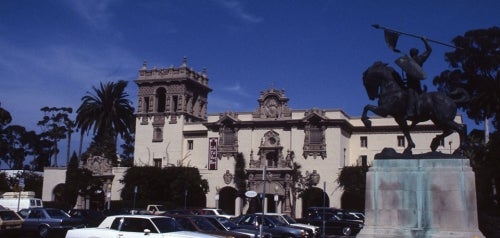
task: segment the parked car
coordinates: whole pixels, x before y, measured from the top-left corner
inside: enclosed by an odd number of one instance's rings
[[[25,209],[39,207],[43,207],[43,203],[42,199],[38,198],[34,198],[34,196],[34,192],[29,191],[31,192],[23,192],[23,195],[32,196],[33,196],[33,197],[18,197],[18,192],[6,192],[3,194],[3,198],[0,198],[0,205],[6,208],[14,211],[18,211],[22,209]]]
[[[0,206],[0,237],[10,237],[18,235],[21,228],[22,228],[23,220],[17,213],[9,209],[4,208]]]
[[[308,234],[308,237],[317,237],[321,236],[320,227],[313,225],[305,224],[297,222],[297,221],[290,216],[286,214],[278,213],[265,213],[266,216],[272,217],[279,220],[281,222],[293,227],[305,230]],[[263,214],[261,213],[254,213],[257,214]]]
[[[95,210],[85,209],[72,209],[68,211],[68,213],[71,217],[75,217],[80,218],[83,220],[83,224],[87,227],[96,227],[104,220],[106,216],[103,212]]]
[[[346,211],[344,218],[346,220],[354,220],[359,221],[364,223],[365,218],[365,214],[361,212],[353,211]]]
[[[250,229],[258,230],[260,229],[259,225],[262,223],[263,227],[263,231],[268,232],[266,233],[271,233],[273,237],[282,237],[284,238],[293,237],[297,238],[302,237],[307,237],[307,233],[302,229],[291,227],[286,224],[266,215],[262,216],[263,215],[251,214],[241,216],[238,220],[237,218],[237,223],[240,227]],[[263,223],[262,220],[263,216],[264,218]]]
[[[213,208],[205,208],[203,209],[202,210],[204,215],[213,215],[218,216],[225,217],[229,219],[230,219],[236,216],[229,214],[225,212],[221,209]]]
[[[21,209],[18,213],[24,220],[21,230],[23,232],[38,233],[40,237],[44,238],[49,237],[56,237],[60,236],[64,237],[65,232],[69,229],[72,229],[78,227],[84,227],[82,218],[74,218],[62,210],[54,208],[31,208],[29,209]]]
[[[260,238],[260,231],[258,230],[252,229],[248,229],[240,227],[235,223],[229,219],[225,217],[206,215],[204,216],[215,226],[221,230],[231,231],[248,235],[249,236],[255,238]],[[270,238],[273,236],[269,233],[265,232],[263,232],[262,237],[265,238]]]
[[[231,231],[220,230],[216,227],[205,217],[198,215],[189,215],[187,216],[183,215],[178,216],[174,216],[175,220],[187,231],[195,231],[203,233],[217,236],[221,237],[234,238],[248,238],[250,236],[239,233]]]
[[[331,213],[325,211],[314,216],[310,216],[301,220],[304,224],[305,223],[321,227],[324,231],[325,235],[341,235],[346,236],[357,235],[364,226],[363,222],[355,220],[345,220],[339,217],[342,213]],[[323,229],[323,221],[325,225]]]
[[[68,230],[65,238],[109,238],[113,237],[128,238],[146,237],[151,238],[188,238],[192,237],[209,238],[217,238],[217,237],[196,232],[187,231],[183,231],[181,226],[171,217],[151,215],[113,215],[105,218],[98,227],[92,228],[84,228]]]
[[[157,204],[149,204],[148,206],[147,204],[146,210],[150,213],[156,215],[164,214],[167,210],[166,206]]]

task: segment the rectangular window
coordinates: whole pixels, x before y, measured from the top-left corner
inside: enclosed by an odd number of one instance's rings
[[[366,136],[361,136],[360,139],[360,146],[364,148],[367,148],[368,146],[368,140]]]
[[[346,148],[343,148],[343,157],[341,161],[340,162],[340,168],[341,168],[345,167],[347,162],[346,159]]]
[[[403,136],[397,136],[397,143],[398,147],[405,147],[405,137]]]
[[[151,141],[156,142],[162,142],[163,140],[163,133],[162,128],[158,127],[155,127],[153,132],[153,140]]]
[[[234,143],[234,133],[230,130],[226,129],[223,133],[222,136],[223,134],[223,145],[233,145]]]
[[[161,168],[162,166],[162,159],[157,158],[155,159],[154,160],[154,167]]]
[[[194,144],[193,140],[189,140],[187,141],[188,145],[188,150],[193,150],[194,146]]]
[[[322,142],[322,132],[320,128],[315,127],[311,127],[310,130],[310,143],[313,144],[321,144]]]
[[[146,114],[149,110],[150,104],[149,97],[144,97],[144,109],[143,109]]]
[[[367,166],[368,162],[367,164],[367,156],[365,155],[361,155],[360,158],[361,162],[361,166]]]

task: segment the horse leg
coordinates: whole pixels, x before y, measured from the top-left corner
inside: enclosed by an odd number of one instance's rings
[[[403,133],[405,137],[408,142],[408,144],[403,153],[403,154],[407,155],[411,155],[412,154],[412,150],[415,146],[415,144],[412,139],[411,137],[409,128],[407,122],[402,118],[398,118],[400,119],[396,119],[396,121]]]
[[[459,148],[452,154],[461,154],[462,150],[464,149],[466,145],[466,141],[467,133],[466,125],[462,124],[460,124],[452,120],[446,122],[443,131],[445,132],[441,135],[439,135],[434,138],[431,143],[431,150],[435,152],[440,143],[440,141],[449,135],[454,131],[458,133],[459,134],[460,144]],[[437,125],[439,124],[435,122],[436,126]]]
[[[445,130],[444,129],[443,134],[438,135],[435,137],[433,139],[430,146],[432,152],[435,152],[440,144],[440,143],[442,140],[453,132],[454,131],[450,129],[452,128],[449,128]]]
[[[372,105],[369,104],[364,107],[361,119],[365,126],[365,127],[370,128],[371,126],[371,121],[368,116],[368,111],[371,111],[376,114],[383,117],[386,117],[387,115],[386,111],[382,108]]]

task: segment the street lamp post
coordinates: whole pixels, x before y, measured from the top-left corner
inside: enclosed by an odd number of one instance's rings
[[[187,188],[184,192],[184,209],[187,209],[187,198],[188,192]]]
[[[111,184],[108,184],[107,189],[106,195],[107,205],[107,210],[110,210],[111,196]]]
[[[278,205],[279,197],[277,192],[278,192],[279,187],[276,184],[275,189],[274,199],[275,203],[275,211],[276,213],[280,212],[278,210]]]
[[[450,154],[452,154],[452,150],[451,145],[452,147],[452,141],[449,141]]]
[[[216,193],[215,198],[216,208],[219,209],[219,197],[220,199],[219,194],[219,190],[220,190],[218,186],[216,188]]]
[[[23,174],[24,173],[20,174],[20,177],[18,183],[19,194],[18,195],[18,202],[17,211],[21,210],[20,209],[20,202],[22,190],[23,190],[25,185],[24,180]]]
[[[137,184],[134,188],[134,192],[133,205],[133,210],[135,210],[136,202],[136,196],[138,191],[138,187]]]

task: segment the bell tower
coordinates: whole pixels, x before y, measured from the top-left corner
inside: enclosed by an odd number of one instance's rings
[[[187,122],[205,121],[207,117],[207,113],[208,93],[212,91],[208,86],[208,79],[205,68],[201,73],[195,71],[187,66],[187,59],[184,58],[181,66],[177,68],[173,67],[159,69],[155,67],[148,69],[145,61],[139,71],[139,77],[135,82],[139,88],[137,108],[137,117],[141,119],[143,123],[147,123],[148,118],[154,117],[153,124],[164,124],[165,120],[174,125],[181,116]]]

